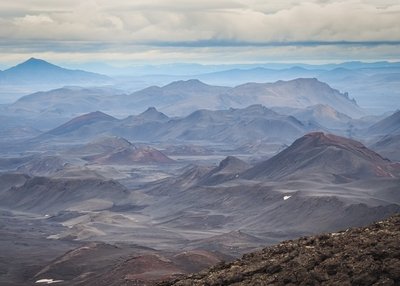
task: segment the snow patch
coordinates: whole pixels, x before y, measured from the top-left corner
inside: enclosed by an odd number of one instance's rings
[[[38,280],[34,283],[37,284],[51,284],[56,283],[63,282],[63,280],[45,279],[41,279],[39,280]]]
[[[288,196],[284,196],[283,199],[283,200],[287,200],[293,196],[289,195],[286,195]]]

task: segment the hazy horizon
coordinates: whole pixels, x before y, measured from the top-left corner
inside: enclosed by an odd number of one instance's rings
[[[84,285],[109,286],[132,285],[306,285],[400,285],[400,227],[400,179],[400,0],[203,0],[83,0],[18,0],[1,3],[0,12],[0,285]]]

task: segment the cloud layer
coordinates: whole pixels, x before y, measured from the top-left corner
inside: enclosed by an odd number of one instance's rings
[[[358,57],[382,59],[398,59],[400,42],[400,2],[396,0],[323,0],[294,1],[290,0],[271,1],[259,0],[214,1],[208,0],[199,1],[177,0],[91,0],[85,1],[19,0],[0,5],[0,60],[9,60],[31,53],[62,57],[72,53],[77,60],[82,54],[121,58],[125,56],[133,60],[153,57],[157,60],[165,60],[169,56],[187,59],[191,57],[212,60],[213,56],[223,55],[227,52],[247,57],[237,61],[268,59],[265,50],[275,55],[281,49],[283,58],[292,52],[305,59],[309,56],[324,58],[335,59],[342,49],[342,57],[356,49],[361,53]],[[253,54],[245,56],[249,48],[254,48]]]

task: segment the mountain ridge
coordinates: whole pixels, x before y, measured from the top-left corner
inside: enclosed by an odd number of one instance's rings
[[[392,166],[391,162],[373,151],[369,149],[359,142],[347,138],[321,132],[313,132],[305,135],[297,140],[289,147],[270,159],[258,164],[241,175],[242,178],[251,179],[269,179],[276,180],[287,179],[291,177],[296,177],[300,178],[305,175],[309,175],[313,173],[324,174],[329,177],[333,176],[335,179],[344,180],[351,180],[371,177],[394,177],[398,176],[398,168]]]

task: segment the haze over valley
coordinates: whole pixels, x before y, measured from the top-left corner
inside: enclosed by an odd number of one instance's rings
[[[289,280],[298,285],[307,280],[293,280],[290,271],[296,271],[300,256],[315,260],[312,279],[323,285],[339,281],[372,281],[397,285],[398,243],[393,242],[397,229],[385,230],[385,237],[394,253],[382,249],[382,241],[373,243],[379,229],[396,224],[398,216],[364,229],[348,230],[386,219],[400,212],[400,64],[398,31],[400,10],[392,1],[375,2],[305,1],[296,5],[283,0],[281,4],[239,1],[218,1],[195,5],[178,1],[129,3],[119,0],[121,6],[97,0],[87,4],[53,4],[39,1],[33,6],[23,3],[8,4],[0,10],[4,17],[0,33],[0,111],[0,285],[203,285],[215,283],[278,283]],[[384,270],[371,276],[355,276],[341,263],[327,266],[330,254],[316,255],[315,249],[345,255],[344,237],[354,238],[348,246],[376,247],[369,252]],[[322,15],[304,31],[296,29],[299,18]],[[376,18],[373,30],[365,19]],[[355,272],[370,267],[357,265]],[[338,21],[349,21],[346,29]],[[358,17],[345,11],[354,9]],[[278,267],[272,261],[283,259]]]

